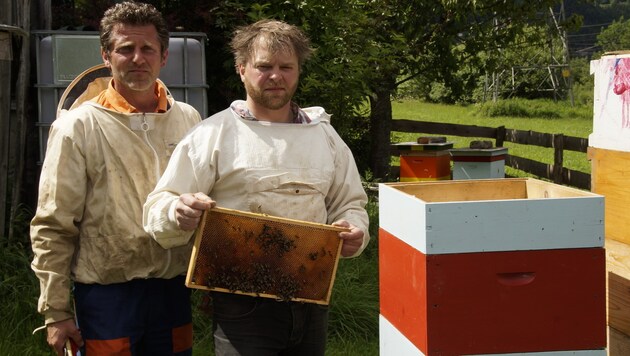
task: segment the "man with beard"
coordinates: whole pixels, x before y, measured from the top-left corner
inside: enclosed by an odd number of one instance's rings
[[[350,231],[338,233],[342,241],[342,257],[358,256],[368,243],[368,217],[364,208],[367,200],[352,153],[329,123],[329,116],[322,107],[301,108],[291,100],[298,85],[301,66],[312,53],[309,40],[297,27],[279,21],[263,20],[237,30],[231,43],[237,71],[246,89],[247,99],[234,101],[229,108],[210,117],[194,128],[178,145],[165,172],[144,206],[144,227],[163,247],[168,248],[188,243],[204,211],[215,206],[270,215],[347,227]],[[324,355],[328,320],[328,308],[322,305],[285,301],[227,293],[213,292],[213,329],[216,355]]]

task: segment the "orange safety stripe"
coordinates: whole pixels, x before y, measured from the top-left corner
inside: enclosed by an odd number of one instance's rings
[[[130,344],[130,340],[127,336],[123,338],[106,340],[89,340],[89,339],[85,341],[86,347],[86,355],[106,355],[127,356],[131,356]]]
[[[191,322],[182,326],[172,329],[173,352],[176,353],[182,352],[191,349],[193,344],[193,327]]]

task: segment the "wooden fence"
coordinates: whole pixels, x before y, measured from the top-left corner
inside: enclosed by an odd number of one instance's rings
[[[552,134],[506,128],[502,126],[494,128],[471,125],[450,124],[408,120],[393,120],[392,131],[453,136],[495,139],[495,147],[503,147],[504,141],[526,145],[532,145],[554,149],[554,164],[547,164],[526,158],[508,154],[505,161],[507,166],[529,173],[538,177],[548,179],[556,183],[576,187],[581,189],[590,190],[591,180],[590,174],[563,167],[563,152],[568,150],[586,153],[588,146],[588,139],[557,134]],[[390,152],[397,157],[401,152],[393,145]]]

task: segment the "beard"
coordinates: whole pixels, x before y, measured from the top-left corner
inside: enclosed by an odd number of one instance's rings
[[[153,75],[153,73],[146,73],[138,74],[132,73],[127,72],[127,73],[120,73],[119,83],[123,84],[129,89],[135,91],[145,91],[150,89],[154,87],[157,76]]]
[[[249,82],[245,80],[245,87],[247,94],[257,105],[270,110],[276,110],[281,108],[290,102],[297,88],[297,83],[292,87],[285,88],[285,90],[277,93],[273,92],[269,92],[259,87],[256,87]]]

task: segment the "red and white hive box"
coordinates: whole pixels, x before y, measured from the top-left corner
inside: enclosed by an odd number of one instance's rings
[[[379,201],[380,355],[478,355],[482,354],[589,355],[606,356],[606,309],[604,227],[604,199],[601,195],[528,178],[514,178],[379,184]]]

